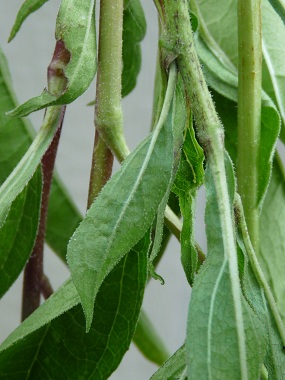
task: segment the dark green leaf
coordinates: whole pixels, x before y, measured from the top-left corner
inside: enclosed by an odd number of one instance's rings
[[[208,254],[206,261],[198,273],[195,279],[190,302],[186,343],[186,360],[189,378],[198,379],[207,379],[205,378],[238,380],[242,378],[257,379],[259,375],[261,366],[265,355],[265,340],[261,323],[243,298],[241,296],[242,319],[237,318],[237,310],[239,306],[233,294],[235,287],[240,287],[239,282],[234,282],[230,271],[228,258],[224,248],[224,244],[215,189],[210,171],[206,170],[206,212],[205,216],[207,237]],[[231,162],[227,159],[227,176],[231,202],[235,191],[234,175]]]
[[[29,15],[37,10],[49,0],[25,0],[20,9],[18,13],[14,24],[11,31],[9,38],[9,42],[13,39],[18,32],[21,27],[22,24]]]
[[[152,223],[159,205],[167,190],[173,169],[173,140],[173,107],[170,107],[175,89],[175,80],[172,74],[171,89],[163,117],[158,128],[138,146],[136,150],[129,155],[118,172],[110,179],[89,209],[83,221],[75,232],[68,246],[67,256],[74,283],[78,290],[86,317],[87,330],[89,330],[93,316],[93,305],[99,288],[105,277],[115,265],[145,233]]]
[[[177,380],[181,379],[182,380],[186,379],[186,362],[185,345],[184,345],[178,349],[158,370],[151,378],[150,380]],[[181,377],[184,375],[185,373],[185,377]]]
[[[0,230],[0,299],[17,278],[21,272],[32,251],[37,233],[41,201],[41,191],[42,183],[40,170],[38,170],[23,191],[19,195],[12,204],[6,219],[5,223]]]
[[[65,47],[69,52],[71,56],[69,63],[64,71],[65,76],[67,79],[67,86],[65,92],[58,97],[50,93],[46,90],[39,96],[29,100],[12,111],[9,115],[19,117],[28,115],[32,112],[54,105],[61,105],[70,103],[86,91],[93,79],[96,71],[97,64],[96,59],[95,10],[95,0],[84,1],[78,0],[63,0],[60,7],[56,25],[56,39],[64,42]]]
[[[284,0],[269,0],[269,1],[271,5],[275,11],[281,18],[284,24],[285,22],[285,5]]]
[[[122,95],[123,97],[127,95],[132,91],[136,84],[137,77],[141,67],[141,50],[140,43],[144,37],[146,32],[146,22],[143,10],[141,5],[140,0],[124,0],[124,7],[123,30],[123,61],[122,84]]]
[[[49,380],[90,378],[106,380],[117,367],[130,344],[140,310],[147,273],[147,254],[149,239],[141,241],[129,254],[127,254],[106,278],[97,296],[94,311],[95,317],[89,333],[85,334],[85,321],[79,301],[78,293],[70,280],[63,286],[13,332],[1,346],[0,365],[0,379],[38,379]]]

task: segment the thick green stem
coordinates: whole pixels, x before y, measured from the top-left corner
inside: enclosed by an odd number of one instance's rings
[[[229,264],[229,269],[231,281],[231,287],[235,308],[235,314],[236,324],[238,328],[238,340],[239,360],[241,364],[241,379],[247,379],[248,377],[246,354],[246,348],[244,324],[242,312],[241,294],[234,232],[232,218],[232,214],[226,177],[224,154],[224,140],[223,128],[215,110],[213,102],[205,81],[197,54],[194,45],[193,35],[189,16],[188,1],[186,0],[175,1],[171,0],[164,0],[165,16],[165,33],[162,40],[165,50],[165,56],[164,61],[166,65],[175,58],[184,83],[185,89],[190,101],[197,128],[197,137],[204,150],[207,160],[207,165],[212,174],[216,190],[219,212],[219,216],[224,246],[224,251]]]
[[[97,82],[95,106],[95,125],[100,135],[116,157],[120,162],[129,154],[129,150],[126,144],[123,132],[123,120],[121,102],[121,85],[122,63],[122,37],[123,15],[123,0],[101,0],[100,5],[99,49]]]
[[[259,172],[258,168],[261,118],[261,96],[262,62],[261,27],[261,4],[260,0],[238,0],[238,50],[239,55],[238,72],[239,81],[238,88],[238,134],[237,157],[237,175],[238,191],[241,197],[244,209],[246,221],[253,246],[257,254],[259,249],[259,220],[258,197],[258,178]]]

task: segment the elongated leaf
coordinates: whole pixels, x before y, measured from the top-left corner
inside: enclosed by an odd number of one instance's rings
[[[271,5],[275,11],[281,18],[284,24],[285,22],[285,5],[284,0],[269,0],[269,1]]]
[[[14,24],[11,31],[9,38],[9,42],[15,37],[22,25],[25,20],[29,15],[37,10],[49,0],[25,0],[20,9],[18,13]]]
[[[97,65],[96,60],[95,10],[95,0],[84,1],[78,0],[63,0],[60,7],[56,25],[56,39],[64,42],[65,47],[69,52],[71,56],[70,61],[64,72],[67,79],[67,86],[65,92],[58,97],[50,93],[46,90],[39,96],[31,99],[11,112],[10,115],[18,117],[22,116],[26,116],[33,112],[46,107],[54,105],[61,105],[70,103],[86,91],[93,79],[95,74]]]
[[[144,37],[146,32],[146,22],[143,10],[141,5],[140,0],[124,0],[123,34],[123,61],[122,84],[122,95],[123,97],[127,95],[132,91],[136,84],[137,77],[140,71],[141,65],[141,50],[140,43]]]
[[[11,207],[5,223],[0,230],[0,299],[20,274],[32,251],[37,233],[40,210],[41,198],[41,191],[42,183],[40,170],[38,170],[21,194],[16,198]]]
[[[75,232],[69,244],[67,257],[73,280],[80,295],[82,305],[86,316],[87,330],[89,330],[93,316],[93,304],[102,281],[114,266],[144,234],[151,224],[159,205],[167,190],[173,167],[173,138],[172,126],[173,120],[173,106],[170,107],[175,89],[176,73],[173,65],[169,81],[169,92],[164,109],[164,115],[159,125],[150,136],[145,139],[127,158],[118,172],[110,179],[88,211],[83,221]]]
[[[235,302],[233,295],[233,287],[240,287],[239,283],[232,283],[227,256],[224,250],[222,232],[219,219],[219,213],[215,190],[210,173],[206,170],[206,196],[207,202],[205,215],[208,251],[206,262],[201,268],[195,279],[190,302],[186,346],[186,360],[188,368],[188,379],[203,379],[210,378],[215,379],[226,378],[235,380],[246,379],[258,379],[261,367],[265,354],[265,340],[261,323],[242,297],[242,321],[237,319],[236,312],[238,306]],[[228,184],[232,202],[235,189],[233,170],[228,161]]]
[[[4,379],[49,379],[82,378],[107,379],[118,365],[129,346],[140,310],[147,274],[146,267],[147,259],[146,255],[149,241],[145,239],[121,261],[106,278],[99,292],[94,309],[95,318],[89,334],[85,334],[85,321],[79,301],[79,296],[73,284],[69,279],[61,288],[14,331],[0,347],[0,376]]]
[[[185,345],[184,345],[178,349],[159,369],[151,378],[150,380],[175,380],[183,379],[182,375],[185,373],[186,376],[186,360]]]
[[[285,185],[283,169],[280,160],[276,158],[274,162],[271,179],[267,194],[264,203],[261,215],[260,226],[260,235],[261,239],[260,252],[260,261],[268,282],[274,295],[280,312],[284,323],[285,321],[285,281],[284,277],[285,263],[285,232],[283,226],[282,228],[285,215],[284,200],[285,202]]]
[[[175,94],[174,94],[172,114],[173,113],[171,124],[172,122],[173,140],[173,157],[174,159],[172,171],[169,180],[168,185],[162,200],[159,206],[157,213],[156,223],[155,236],[151,253],[149,257],[149,269],[151,274],[155,279],[157,276],[154,272],[153,262],[158,254],[161,245],[163,234],[162,236],[163,231],[165,210],[170,194],[173,183],[179,164],[181,152],[181,148],[183,144],[183,133],[188,123],[187,117],[187,113],[184,94],[182,81],[180,75],[178,77]],[[160,276],[157,277],[162,280]]]
[[[259,284],[249,260],[242,234],[238,228],[237,233],[237,239],[239,246],[240,265],[241,269],[243,287],[242,287],[244,295],[251,308],[262,323],[264,331],[266,332],[267,350],[266,355],[264,359],[264,363],[268,370],[268,379],[280,380],[284,378],[285,358],[285,353],[283,350],[283,345],[282,340],[274,319],[273,314],[265,298],[264,291]]]

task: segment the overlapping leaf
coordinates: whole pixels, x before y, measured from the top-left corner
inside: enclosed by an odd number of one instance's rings
[[[5,379],[40,379],[87,378],[106,379],[117,367],[130,344],[140,310],[147,274],[147,255],[149,240],[146,236],[130,253],[125,256],[106,278],[97,296],[94,311],[94,319],[89,334],[85,334],[85,321],[79,301],[79,296],[71,280],[69,280],[50,298],[15,330],[0,347],[0,378]]]
[[[56,24],[56,39],[64,42],[65,47],[69,52],[71,57],[69,63],[64,71],[65,76],[67,79],[67,85],[66,89],[62,95],[56,96],[50,93],[46,90],[39,96],[29,100],[12,111],[11,115],[18,117],[27,115],[34,111],[54,105],[61,105],[70,103],[86,91],[93,79],[95,74],[97,65],[96,58],[96,41],[95,18],[95,0],[84,1],[78,0],[63,0],[60,7]]]
[[[86,317],[88,330],[91,324],[93,316],[93,305],[99,288],[105,277],[116,264],[143,235],[150,226],[154,218],[159,205],[167,190],[172,174],[174,158],[172,149],[177,145],[173,140],[173,122],[175,114],[175,104],[171,104],[174,91],[174,78],[172,74],[171,84],[164,111],[165,119],[161,119],[159,125],[150,136],[145,139],[127,158],[118,172],[110,179],[88,211],[85,218],[74,234],[69,244],[67,257],[74,283],[78,290]]]
[[[240,287],[239,283],[232,283],[228,260],[224,245],[216,193],[210,171],[206,170],[206,196],[207,200],[205,217],[208,251],[206,262],[201,268],[195,279],[190,302],[186,346],[186,361],[188,368],[188,379],[202,379],[211,378],[215,379],[226,378],[239,380],[243,378],[253,379],[258,378],[265,353],[265,337],[263,333],[262,325],[243,297],[241,298],[242,312],[242,321],[237,316],[237,306],[233,293],[233,287]],[[235,189],[234,184],[233,170],[229,161],[227,165],[228,183],[232,203]]]
[[[123,60],[122,83],[122,95],[123,97],[127,95],[132,91],[136,84],[137,77],[141,67],[141,50],[140,43],[144,37],[146,32],[146,22],[143,10],[141,5],[140,0],[124,0],[123,34]]]
[[[9,41],[10,41],[15,37],[22,25],[25,20],[29,15],[37,10],[49,0],[25,0],[20,9],[17,15],[15,22],[13,26],[9,37]]]

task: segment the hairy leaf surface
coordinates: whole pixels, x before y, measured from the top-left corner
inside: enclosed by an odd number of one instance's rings
[[[146,22],[142,6],[141,5],[140,0],[124,0],[123,32],[123,60],[122,83],[122,95],[123,97],[129,94],[133,90],[136,85],[137,77],[140,71],[141,65],[141,50],[140,43],[144,37],[146,32]]]
[[[242,296],[242,311],[243,321],[238,320],[236,312],[237,306],[233,294],[233,287],[240,287],[240,283],[232,283],[227,254],[224,249],[222,232],[219,217],[219,212],[215,189],[210,171],[206,170],[206,212],[205,217],[208,251],[207,259],[196,276],[190,301],[186,345],[186,360],[188,368],[188,379],[214,379],[227,378],[235,380],[246,379],[257,379],[265,353],[265,342],[262,335],[262,325]],[[228,163],[228,184],[232,202],[235,189],[233,171],[230,161]]]
[[[141,143],[134,152],[129,155],[118,172],[110,179],[89,209],[83,221],[75,232],[69,244],[67,258],[75,285],[78,290],[86,317],[87,331],[92,321],[94,300],[104,278],[116,264],[144,234],[153,221],[156,212],[167,190],[172,174],[174,157],[173,152],[173,122],[175,114],[175,105],[171,105],[165,123],[158,128]]]
[[[18,13],[14,24],[11,31],[9,38],[9,42],[15,37],[22,25],[25,20],[29,15],[37,10],[49,0],[25,0],[20,9]]]
[[[93,79],[97,68],[96,55],[96,41],[95,18],[95,0],[84,1],[78,0],[63,0],[60,7],[56,24],[56,39],[64,42],[65,47],[69,52],[71,56],[69,63],[64,71],[67,81],[67,85],[66,89],[62,95],[56,96],[50,93],[46,90],[39,96],[29,100],[12,111],[9,115],[19,117],[28,115],[32,112],[54,105],[62,105],[70,103],[86,91]]]
[[[0,376],[4,379],[32,379],[39,378],[44,380],[70,378],[82,379],[91,378],[105,380],[115,370],[130,344],[140,310],[147,274],[147,254],[149,239],[141,241],[130,253],[125,256],[106,278],[98,294],[95,305],[94,312],[95,317],[89,333],[85,334],[85,321],[79,301],[79,296],[71,280],[69,280],[51,297],[13,332],[0,347]]]

